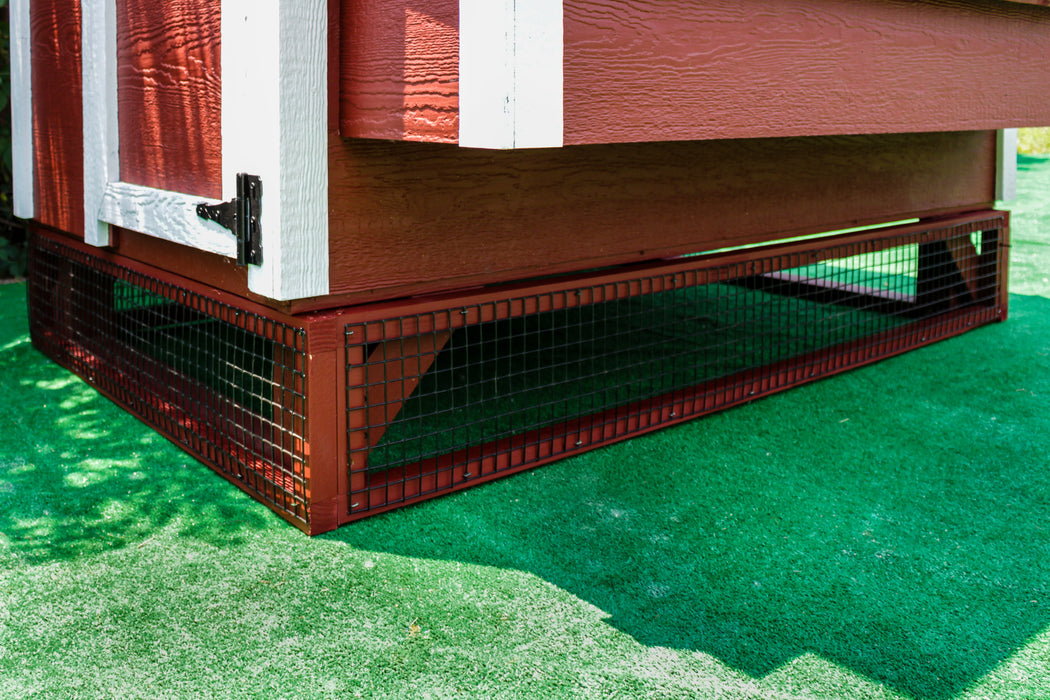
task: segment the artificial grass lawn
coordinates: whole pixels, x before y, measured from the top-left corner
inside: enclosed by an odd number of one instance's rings
[[[1014,212],[1011,320],[909,354],[704,419],[308,539],[32,350],[26,334],[23,285],[0,286],[0,384],[7,403],[0,426],[0,697],[407,697],[1050,698],[1050,282],[1050,158],[1024,158]]]

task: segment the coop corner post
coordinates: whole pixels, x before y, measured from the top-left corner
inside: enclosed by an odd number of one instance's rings
[[[83,106],[83,124],[85,243],[96,246],[108,246],[110,242],[109,223],[100,219],[100,210],[108,183],[120,181],[118,114],[117,110],[116,39],[116,0],[83,0],[81,22]]]
[[[32,93],[30,0],[12,0],[9,6],[11,81],[13,190],[13,214],[26,220],[35,216],[34,185]]]
[[[1018,129],[1012,129],[1002,129],[997,132],[997,153],[998,161],[996,173],[996,199],[1000,201],[1011,201],[1017,197],[1017,165]]]
[[[270,3],[253,0],[222,0],[222,120],[224,199],[231,199],[236,193],[235,178],[240,171],[262,178],[262,263],[249,268],[249,288],[254,292],[279,301],[325,295],[329,293],[327,120],[328,116],[328,0],[278,0]]]
[[[510,0],[460,0],[460,44],[459,77],[460,121],[459,144],[465,147],[500,149],[561,147],[563,143],[563,0],[537,0],[527,3]]]

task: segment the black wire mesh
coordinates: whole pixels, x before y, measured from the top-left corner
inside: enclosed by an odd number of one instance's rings
[[[667,274],[549,291],[394,317],[381,322],[346,325],[351,513],[385,507],[714,410],[871,361],[999,317],[1000,251],[1005,220],[995,218],[932,231],[858,241],[803,253],[768,255],[721,265],[718,258],[696,257],[696,267]]]
[[[304,444],[306,335],[301,330],[106,261],[44,237],[32,237],[28,289],[31,335],[36,346],[186,449],[238,483],[256,497],[293,520],[305,523],[307,515]]]

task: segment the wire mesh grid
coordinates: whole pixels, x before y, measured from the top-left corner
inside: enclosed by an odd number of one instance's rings
[[[301,330],[109,262],[41,236],[32,237],[28,292],[31,333],[36,346],[186,449],[292,520],[305,523],[307,512],[304,445],[306,374],[306,335]]]
[[[402,315],[375,322],[346,325],[350,514],[389,507],[719,409],[914,347],[1000,317],[999,300],[1005,219],[993,218],[937,229],[762,256],[700,257],[670,273],[605,281],[569,288],[540,287],[533,293]]]

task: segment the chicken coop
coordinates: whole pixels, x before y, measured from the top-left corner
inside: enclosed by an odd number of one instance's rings
[[[689,0],[11,0],[15,213],[30,222],[30,269],[26,291],[34,346],[298,527],[311,534],[693,418],[1003,320],[1007,313],[1008,214],[993,208],[1015,184],[1015,127],[1050,125],[1050,2],[1016,0]]]

